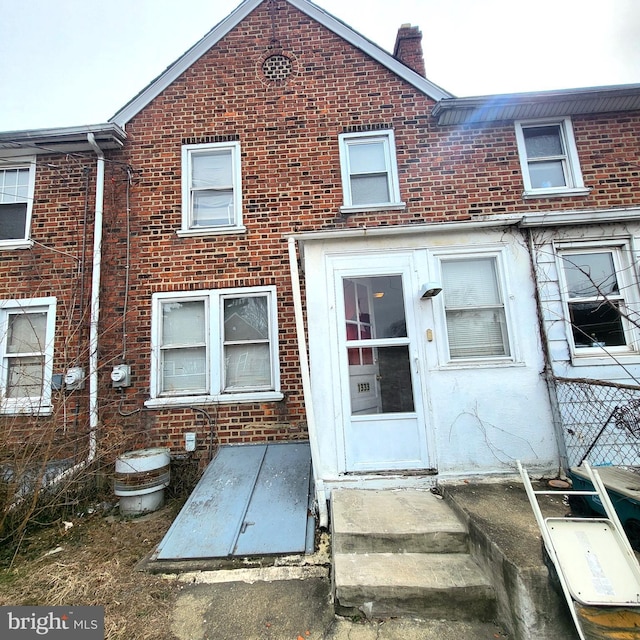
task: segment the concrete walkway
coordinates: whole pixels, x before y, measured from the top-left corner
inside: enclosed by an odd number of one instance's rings
[[[509,638],[501,628],[493,624],[428,620],[393,619],[385,621],[338,618],[333,611],[328,567],[271,567],[262,569],[252,569],[185,574],[182,579],[187,581],[174,608],[172,631],[179,640],[387,640],[492,640]]]
[[[573,640],[577,638],[563,598],[553,589],[543,558],[540,535],[523,487],[517,479],[511,482],[474,484],[470,482],[442,488],[446,501],[454,506],[469,526],[476,551],[486,555],[486,568],[495,572],[496,578],[504,580],[499,595],[501,602],[496,623],[476,623],[453,621],[407,619],[367,620],[357,617],[349,619],[336,616],[331,598],[330,553],[328,534],[324,536],[324,545],[315,555],[278,560],[275,566],[213,571],[192,571],[187,564],[180,569],[180,578],[184,585],[172,613],[172,631],[178,640],[321,640],[500,640]],[[547,501],[552,514],[561,515],[568,511],[561,492]]]

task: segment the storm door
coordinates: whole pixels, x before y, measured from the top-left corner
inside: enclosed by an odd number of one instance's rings
[[[407,297],[404,274],[360,275],[356,277],[340,277],[336,282],[342,302],[339,319],[342,330],[341,350],[343,435],[346,472],[427,468],[427,458],[424,415],[420,392],[418,352],[414,344],[416,332],[407,307]]]

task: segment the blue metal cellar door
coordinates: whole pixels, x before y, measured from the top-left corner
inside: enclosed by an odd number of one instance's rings
[[[155,560],[177,560],[247,556],[276,555],[313,551],[314,528],[309,511],[311,476],[310,448],[308,442],[223,446],[210,464],[160,544],[155,555]]]

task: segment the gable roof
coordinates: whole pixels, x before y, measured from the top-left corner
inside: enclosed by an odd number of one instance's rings
[[[219,23],[200,40],[115,114],[108,120],[122,127],[173,82],[185,71],[252,12],[266,0],[244,0],[235,10]],[[336,18],[308,0],[286,0],[288,3],[371,57],[422,92],[436,101],[454,96],[406,66],[380,47],[355,31],[345,23]]]

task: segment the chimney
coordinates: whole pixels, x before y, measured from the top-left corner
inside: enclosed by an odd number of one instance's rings
[[[422,47],[421,43],[422,39],[422,34],[419,27],[408,24],[402,24],[398,31],[394,48],[393,56],[398,60],[416,72],[423,77],[426,77],[424,60]]]

